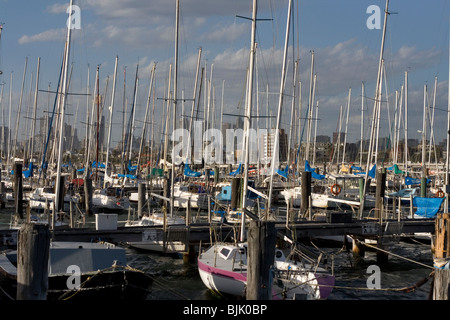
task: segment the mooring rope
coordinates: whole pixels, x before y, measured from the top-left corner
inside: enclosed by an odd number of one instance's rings
[[[97,271],[94,275],[90,276],[84,281],[80,285],[76,290],[74,290],[72,295],[66,297],[70,292],[65,293],[59,297],[59,300],[67,300],[73,298],[77,294],[82,291],[82,290],[87,283],[97,276],[105,272],[116,269],[121,268],[125,270],[128,270],[141,273],[152,280],[154,284],[158,285],[159,287],[163,288],[182,299],[189,300],[189,298],[164,285],[162,282],[143,271],[127,265],[128,266],[112,265],[114,266]],[[146,290],[150,293],[152,290]]]
[[[401,256],[385,250],[371,245],[366,243],[362,243],[366,246],[377,250],[394,256],[405,260],[422,266],[428,268],[429,268],[434,270],[435,268],[433,266],[427,265],[417,261],[404,257]]]

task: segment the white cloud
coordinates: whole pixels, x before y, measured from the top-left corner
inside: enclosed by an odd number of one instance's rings
[[[67,11],[68,5],[69,7],[68,3],[64,3],[62,4],[58,3],[52,5],[47,8],[47,12],[54,13],[52,14],[57,14],[66,13]]]
[[[34,35],[23,35],[23,36],[19,38],[18,43],[21,44],[26,44],[36,42],[57,41],[64,41],[67,30],[68,29],[62,28],[60,29],[50,29]]]
[[[225,42],[229,43],[244,36],[249,30],[248,25],[244,24],[220,24],[213,27],[212,30],[209,29],[199,38],[203,41],[211,42],[215,43],[220,42]]]

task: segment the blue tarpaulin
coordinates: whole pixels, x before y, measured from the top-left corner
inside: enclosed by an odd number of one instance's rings
[[[421,184],[421,179],[419,178],[413,178],[406,176],[405,179],[405,185],[416,185]],[[431,182],[431,179],[427,179],[426,182],[427,184]]]
[[[427,218],[432,218],[436,215],[440,208],[445,198],[437,198],[417,197],[417,196],[413,198],[413,206],[417,208],[417,212],[416,210],[415,215],[419,215],[424,217]]]
[[[184,175],[190,177],[200,177],[201,175],[201,173],[193,171],[194,170],[190,169],[189,164],[186,163],[184,166]]]
[[[120,177],[124,177],[132,179],[136,179],[137,177],[136,175],[126,174],[118,174],[119,179]]]
[[[375,178],[376,172],[376,165],[375,163],[370,171],[369,170],[368,176],[372,178]],[[361,172],[357,173],[353,173],[356,175],[364,175],[367,173],[365,172]]]
[[[325,175],[319,174],[315,172],[315,169],[311,168],[307,159],[305,162],[305,171],[313,173],[311,174],[312,178],[319,180],[321,180],[325,178]]]
[[[284,171],[279,169],[277,169],[277,174],[278,174],[287,179],[288,175],[289,166],[287,164]]]
[[[242,164],[240,163],[238,167],[235,171],[231,172],[230,173],[231,176],[235,176],[239,175],[242,171]]]
[[[24,171],[23,172],[24,178],[28,178],[33,176],[33,164],[31,161],[29,164],[29,169]]]
[[[98,166],[96,161],[93,161],[92,168],[105,168],[105,164],[101,163],[98,163]]]
[[[131,160],[129,160],[128,167],[128,171],[131,172],[136,171],[137,167],[137,165],[132,166],[131,164]]]

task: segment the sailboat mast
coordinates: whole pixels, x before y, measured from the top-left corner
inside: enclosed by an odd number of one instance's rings
[[[140,165],[141,155],[143,151],[144,139],[145,141],[146,128],[148,120],[148,114],[151,100],[151,96],[153,87],[153,83],[156,66],[155,62],[152,67],[151,78],[149,88],[147,103],[144,120],[141,137],[141,140],[139,150],[138,159],[136,169],[137,167],[136,175],[139,171]]]
[[[369,167],[371,163],[373,154],[373,138],[374,136],[378,112],[380,104],[381,88],[381,80],[383,61],[383,56],[384,50],[387,21],[388,14],[389,0],[386,0],[385,15],[383,27],[383,33],[382,37],[380,53],[377,78],[376,87],[375,99],[373,111],[372,123],[367,160],[365,180],[363,191],[363,196],[360,200],[360,210],[359,214],[361,219],[363,211],[365,200],[365,195],[367,188],[368,181]]]
[[[296,78],[298,70],[298,61],[295,61],[294,65],[293,84],[293,92],[291,104],[291,112],[290,127],[288,143],[288,152],[287,156],[288,162],[287,160],[288,165],[290,165],[291,159],[291,149],[294,135],[293,134],[293,130],[295,125],[294,121],[295,115],[295,103],[296,83]]]
[[[449,82],[448,95],[448,102],[447,125],[447,133],[448,133],[446,141],[446,155],[445,172],[445,176],[444,181],[447,186],[450,182],[449,172],[450,160],[449,162],[450,156],[449,154],[450,150],[450,31],[449,33],[449,45],[448,43],[449,49],[449,71],[448,75],[449,79],[448,84]],[[449,202],[449,196],[447,193],[445,199],[444,204],[444,208],[448,208]]]
[[[255,42],[256,32],[257,2],[257,0],[253,0],[252,21],[251,37],[250,50],[248,80],[247,82],[248,86],[247,90],[248,94],[244,121],[244,168],[244,178],[243,185],[242,202],[241,227],[240,240],[243,241],[244,237],[245,215],[244,210],[246,207],[246,197],[248,186],[248,172],[249,150],[248,141],[249,143],[249,132],[251,125],[251,113],[252,105],[253,77],[255,61],[256,41]]]
[[[118,62],[118,58],[116,55],[115,64],[114,74],[113,81],[112,96],[111,100],[109,126],[108,131],[108,135],[107,148],[105,166],[105,171],[104,186],[105,188],[107,179],[108,174],[109,156],[110,143],[111,137],[112,121],[114,108],[115,94],[116,84],[117,70]]]
[[[314,78],[314,51],[312,51],[311,54],[311,59],[310,80],[310,85],[309,100],[307,118],[307,132],[305,156],[305,160],[309,160],[310,138],[310,132],[312,113],[313,104]]]
[[[424,87],[423,108],[423,117],[422,138],[422,172],[421,176],[423,179],[426,175],[426,156],[425,158],[426,152],[426,124],[427,118],[426,114],[427,90],[427,86],[425,83]]]
[[[13,156],[15,159],[16,155],[17,144],[18,134],[18,130],[20,122],[21,107],[22,107],[23,94],[25,79],[27,67],[28,59],[28,57],[25,58],[24,73],[23,71],[22,85],[20,95],[18,108],[16,122],[15,133],[13,142],[14,142]]]
[[[178,59],[178,43],[179,21],[179,0],[176,0],[176,14],[175,37],[175,47],[174,70],[174,76],[173,99],[173,107],[172,130],[176,130],[176,125],[177,93]],[[174,150],[172,147],[172,155],[171,160],[172,164],[171,177],[171,183],[170,206],[170,211],[171,217],[173,217],[174,209],[174,194],[175,172],[175,162],[174,164],[175,157]]]
[[[97,86],[96,99],[95,99],[97,106],[97,113],[96,134],[96,163],[95,180],[96,184],[98,184],[98,180],[99,156],[99,138],[100,118],[100,100],[101,98],[99,92],[99,65],[97,65],[96,74],[96,80]]]
[[[291,14],[292,0],[289,0],[288,11],[286,27],[285,42],[284,48],[283,65],[281,81],[280,86],[280,90],[278,106],[277,122],[276,126],[274,147],[272,155],[270,183],[268,197],[268,205],[267,210],[270,210],[271,206],[272,193],[273,187],[273,179],[275,172],[275,166],[278,161],[273,161],[279,157],[278,151],[279,147],[279,130],[281,119],[281,115],[283,100],[285,83],[286,79],[286,73],[287,55],[289,38],[290,28]],[[268,213],[266,217],[267,220]]]
[[[60,117],[60,127],[59,144],[58,153],[57,172],[55,184],[55,211],[59,210],[60,204],[60,197],[61,189],[60,191],[61,184],[59,183],[61,176],[61,167],[63,150],[64,128],[64,119],[66,102],[67,94],[68,72],[68,67],[70,52],[71,31],[72,27],[72,16],[71,18],[73,0],[70,0],[70,6],[68,24],[67,38],[65,47],[64,64],[64,68],[62,88],[62,99]]]
[[[30,154],[30,160],[32,163],[34,148],[35,126],[36,124],[36,113],[37,109],[38,91],[39,77],[40,69],[40,57],[38,57],[37,67],[36,82],[35,92],[34,99],[34,107],[32,119],[32,123],[31,136],[30,141],[31,139],[30,149],[31,147]]]
[[[363,143],[364,133],[364,107],[365,93],[365,89],[364,82],[362,82],[362,86],[361,91],[362,91],[361,108],[361,119],[360,123],[361,123],[360,143],[360,163],[359,161],[360,166],[362,165],[363,153],[363,149],[364,141]]]
[[[350,106],[351,96],[351,88],[349,88],[348,98],[347,109],[346,120],[346,124],[344,136],[343,154],[342,157],[342,165],[345,161],[346,146],[347,138],[348,125],[349,117]]]
[[[192,101],[191,112],[189,122],[189,135],[191,140],[189,144],[188,156],[187,157],[186,162],[190,163],[193,163],[193,161],[191,162],[191,157],[193,157],[193,154],[191,154],[192,149],[191,144],[192,143],[193,145],[193,134],[192,129],[193,125],[194,113],[195,105],[197,97],[197,90],[199,77],[199,73],[201,60],[202,49],[201,46],[198,50],[198,54],[196,71],[196,75],[195,79],[193,97]]]
[[[405,115],[404,113],[405,121],[404,129],[405,133],[405,137],[404,156],[404,163],[405,167],[404,171],[406,176],[408,175],[408,73],[406,70],[405,75],[405,82],[404,87],[405,85],[404,91],[405,89],[405,98],[404,96],[405,102]]]

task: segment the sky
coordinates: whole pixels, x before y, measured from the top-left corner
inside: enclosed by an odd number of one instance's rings
[[[382,35],[382,29],[370,29],[367,21],[375,23],[377,17],[383,27],[386,0],[293,0],[293,5],[281,124],[287,131],[292,117],[301,127],[295,126],[297,138],[301,135],[309,99],[312,52],[314,52],[315,96],[314,104],[319,106],[317,116],[317,134],[332,136],[340,124],[342,132],[347,131],[347,142],[358,142],[361,137],[361,115],[364,110],[363,131],[366,139],[373,107]],[[73,0],[79,8],[78,27],[73,29],[70,57],[72,72],[67,122],[77,126],[79,139],[84,138],[86,115],[92,111],[92,101],[85,95],[89,73],[89,90],[93,92],[96,69],[99,65],[99,92],[105,96],[106,105],[110,105],[115,61],[118,56],[118,69],[112,123],[112,145],[120,142],[124,112],[127,120],[133,100],[136,69],[139,64],[136,106],[136,135],[140,135],[146,110],[152,67],[156,68],[152,98],[154,132],[160,132],[168,89],[170,65],[174,63],[175,49],[175,0]],[[380,136],[388,136],[394,122],[396,91],[400,92],[408,71],[408,137],[420,139],[423,121],[424,87],[427,91],[426,105],[433,105],[434,82],[437,76],[435,108],[429,110],[430,120],[434,114],[434,132],[436,143],[446,138],[449,73],[449,3],[445,0],[390,0],[383,57],[385,64],[380,132]],[[251,17],[252,0],[180,0],[178,80],[177,96],[187,99],[180,107],[189,115],[192,105],[198,53],[201,47],[201,66],[206,72],[199,109],[200,117],[206,104],[215,110],[213,126],[217,127],[223,105],[224,122],[236,122],[236,114],[243,114],[245,105],[245,88],[250,46],[251,22],[241,17]],[[25,138],[24,126],[30,115],[31,96],[34,92],[38,57],[40,61],[38,105],[37,116],[43,116],[54,97],[44,90],[56,90],[67,31],[66,23],[69,1],[47,0],[36,1],[14,0],[0,0],[0,23],[4,26],[0,41],[0,82],[5,85],[2,104],[7,116],[10,87],[12,91],[11,128],[15,127],[25,66],[27,60],[20,122],[19,139]],[[259,111],[259,125],[265,126],[267,114],[276,117],[281,80],[288,5],[288,0],[258,0],[256,71],[253,112]],[[380,7],[380,15],[367,9],[373,5]],[[298,61],[298,75],[294,84],[294,63]],[[366,92],[362,101],[362,83]],[[291,111],[294,103],[295,116]],[[110,115],[105,112],[107,122]]]

